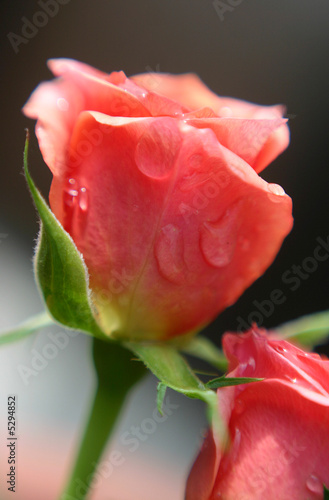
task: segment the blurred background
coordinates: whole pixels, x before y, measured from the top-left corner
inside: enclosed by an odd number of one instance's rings
[[[0,8],[1,30],[1,94],[0,271],[0,329],[8,328],[43,308],[33,281],[31,258],[38,227],[35,211],[22,174],[22,156],[26,126],[33,130],[34,124],[21,114],[21,108],[38,82],[52,78],[45,61],[53,57],[70,57],[86,62],[107,72],[123,69],[127,75],[150,71],[177,73],[195,72],[217,93],[264,104],[285,103],[290,122],[291,142],[289,149],[261,174],[266,180],[280,184],[293,199],[295,224],[273,265],[237,302],[208,327],[205,333],[219,343],[223,331],[240,329],[242,322],[258,321],[269,328],[299,316],[328,308],[329,259],[311,267],[309,263],[320,237],[326,242],[329,237],[328,212],[329,167],[328,162],[329,64],[329,3],[324,0],[308,0],[265,2],[261,0],[139,0],[52,0],[56,5],[51,16],[44,13],[46,1],[1,0]],[[70,339],[66,347],[35,374],[24,380],[20,366],[30,367],[36,351],[40,353],[59,328],[55,327],[21,343],[0,349],[0,497],[5,500],[10,497],[5,484],[7,472],[5,414],[8,394],[18,394],[19,459],[16,500],[55,500],[68,472],[80,426],[86,417],[95,381],[90,360],[90,340],[82,334]],[[182,500],[186,475],[197,451],[206,421],[202,404],[170,393],[170,399],[177,407],[133,453],[122,442],[122,435],[152,416],[155,405],[156,380],[149,376],[132,395],[111,447],[107,448],[105,458],[114,449],[120,449],[125,457],[123,465],[115,468],[94,493],[93,500]],[[47,196],[51,179],[33,136],[30,151],[30,170],[39,188]],[[273,289],[281,289],[287,300],[264,315],[259,304],[268,299]],[[295,290],[281,277],[288,271],[293,272],[294,266],[302,266],[299,283]],[[40,27],[24,36],[24,25],[38,18]],[[327,345],[317,350],[329,353]]]

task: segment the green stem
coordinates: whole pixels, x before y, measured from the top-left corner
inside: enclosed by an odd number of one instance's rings
[[[54,321],[48,313],[49,312],[44,311],[26,320],[15,327],[2,333],[0,331],[0,345],[18,341],[25,338],[31,334],[43,328],[54,324]]]
[[[141,377],[146,371],[142,363],[131,361],[131,353],[117,344],[105,342],[94,338],[93,354],[98,380],[98,385],[89,419],[80,446],[75,464],[68,485],[59,500],[83,500],[88,497],[88,493],[92,488],[93,477],[107,441],[112,432],[127,394],[131,388]]]

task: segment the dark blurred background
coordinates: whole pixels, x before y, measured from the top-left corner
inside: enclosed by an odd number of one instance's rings
[[[22,173],[22,157],[25,127],[33,128],[34,124],[21,114],[21,108],[38,82],[52,78],[46,66],[47,58],[66,57],[78,59],[108,72],[122,69],[129,75],[149,71],[157,71],[174,73],[195,72],[217,93],[264,104],[285,103],[290,120],[291,146],[262,175],[266,180],[280,184],[293,199],[295,224],[273,265],[243,296],[237,303],[226,311],[207,329],[207,333],[219,343],[220,334],[227,330],[236,330],[241,322],[260,319],[266,327],[272,327],[307,313],[328,309],[329,259],[312,268],[310,258],[318,245],[317,238],[327,241],[329,234],[328,214],[329,156],[328,137],[329,91],[329,4],[327,0],[266,1],[262,0],[226,0],[219,2],[208,0],[57,0],[58,12],[24,42],[9,33],[21,36],[24,22],[33,20],[37,12],[44,11],[41,1],[1,0],[1,148],[0,245],[1,281],[7,266],[7,252],[18,245],[30,267],[27,272],[32,276],[30,261],[37,228],[36,216]],[[47,196],[51,178],[33,137],[30,152],[30,169],[40,190]],[[268,305],[266,313],[260,311],[260,304],[269,299],[273,289],[280,289],[286,298],[285,302],[272,308]],[[286,271],[292,272],[293,266],[305,266],[295,290],[281,277]],[[20,287],[20,274],[12,274],[9,278],[13,301],[16,295],[13,286]],[[15,304],[20,312],[27,305],[24,297],[23,305]]]

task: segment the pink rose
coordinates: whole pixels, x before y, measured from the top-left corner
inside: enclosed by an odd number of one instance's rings
[[[76,61],[61,59],[49,61],[50,67],[57,78],[38,87],[24,107],[26,116],[37,119],[36,132],[44,159],[53,173],[50,195],[51,208],[82,254],[88,267],[97,319],[102,329],[114,337],[145,338],[167,338],[198,330],[208,323],[222,310],[233,303],[270,265],[292,226],[291,201],[280,186],[267,183],[256,174],[285,149],[289,141],[289,132],[280,106],[266,107],[216,96],[194,75],[171,76],[160,74],[143,74],[128,79],[123,72],[114,72],[109,75]]]
[[[222,341],[229,364],[229,376],[265,378],[262,382],[218,389],[219,411],[228,425],[231,442],[225,451],[210,432],[192,469],[187,483],[186,500],[291,500],[310,500],[323,498],[323,485],[329,486],[329,360],[324,360],[318,354],[307,353],[287,342],[267,336],[265,331],[255,328],[242,335],[227,333]]]

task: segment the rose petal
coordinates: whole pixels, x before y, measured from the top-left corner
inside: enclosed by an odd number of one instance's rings
[[[214,131],[219,142],[224,146],[239,156],[253,167],[256,172],[260,172],[284,150],[289,145],[289,129],[285,124],[287,120],[279,118],[270,120],[260,119],[252,119],[220,118],[211,117],[198,119],[192,118],[188,118],[186,123],[198,128],[209,128]]]
[[[329,410],[302,396],[296,391],[277,380],[265,381],[247,387],[239,396],[230,418],[230,430],[232,441],[231,449],[223,457],[219,467],[213,492],[207,499],[214,500],[220,495],[227,500],[234,500],[238,498],[258,500],[265,498],[271,500],[281,499],[298,500],[302,498],[319,499],[323,498],[322,485],[329,483],[329,478],[327,465],[329,460],[329,442],[328,438]],[[218,391],[221,395],[221,403],[225,398],[225,391]]]
[[[96,110],[112,116],[150,116],[149,112],[135,96],[106,80],[102,73],[84,64],[66,59],[62,60],[50,60],[49,65],[60,78],[50,82],[40,84],[33,93],[23,109],[24,113],[31,118],[37,118],[36,133],[40,142],[40,148],[46,162],[54,175],[63,175],[67,161],[67,154],[73,128],[81,112],[85,110]]]
[[[262,331],[257,330],[251,330],[242,336],[228,333],[223,336],[223,346],[225,353],[229,360],[230,364],[230,371],[240,374],[234,376],[244,376],[261,377],[275,379],[279,378],[285,382],[294,384],[301,392],[310,390],[319,396],[319,401],[322,397],[329,398],[329,360],[324,360],[319,355],[309,354],[285,341],[268,339]]]
[[[208,500],[214,485],[218,469],[220,458],[216,444],[211,431],[209,431],[206,437],[201,450],[192,468],[187,481],[185,500]]]
[[[111,303],[116,305],[116,313],[122,316],[122,331],[128,336],[151,336],[156,333],[158,338],[176,335],[211,321],[218,312],[234,302],[249,285],[262,274],[274,258],[292,223],[290,198],[281,192],[277,194],[244,160],[219,145],[213,131],[196,129],[175,118],[114,118],[98,113],[85,113],[80,116],[73,134],[70,150],[70,159],[65,176],[60,179],[54,179],[50,195],[52,209],[73,238],[84,257],[91,276],[92,287],[98,290],[110,290]],[[83,186],[88,194],[88,209],[82,215],[79,205],[80,190]],[[125,275],[111,278],[111,268]],[[104,312],[108,305],[104,301]]]

